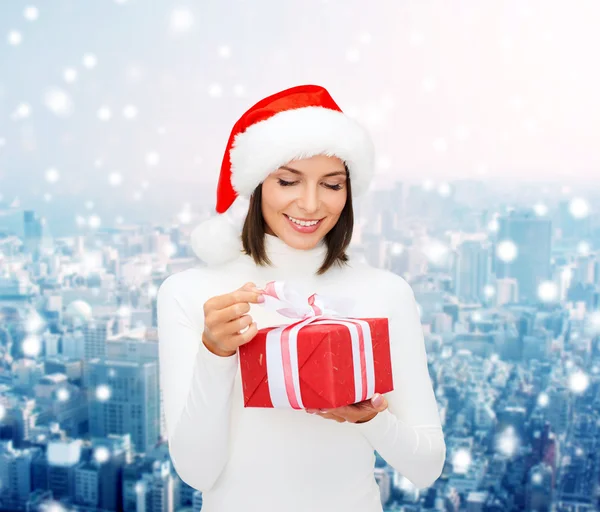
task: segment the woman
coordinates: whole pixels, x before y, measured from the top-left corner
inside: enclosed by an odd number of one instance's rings
[[[157,293],[161,378],[170,453],[175,470],[186,483],[203,492],[203,512],[259,511],[264,512],[382,512],[379,488],[374,476],[375,451],[418,488],[430,486],[442,472],[446,450],[435,398],[431,384],[419,314],[411,288],[400,276],[350,260],[346,254],[353,228],[353,199],[367,190],[373,171],[373,147],[367,132],[341,112],[327,91],[320,86],[298,86],[267,97],[247,111],[234,126],[224,156],[217,192],[217,215],[194,230],[193,249],[209,266],[194,268],[169,276]],[[261,306],[261,287],[272,280],[284,280],[307,297],[313,293],[354,298],[352,317],[389,317],[394,390],[361,403],[326,411],[244,408],[237,348],[253,339],[259,329],[291,322]],[[224,215],[238,196],[249,197],[249,209],[240,235]]]

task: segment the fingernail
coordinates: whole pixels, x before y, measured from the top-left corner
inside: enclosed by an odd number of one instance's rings
[[[257,298],[258,303],[262,303],[266,300],[265,299],[263,295],[259,295],[258,300]]]
[[[383,396],[380,394],[376,394],[372,399],[372,403],[375,407],[379,407],[383,402]]]

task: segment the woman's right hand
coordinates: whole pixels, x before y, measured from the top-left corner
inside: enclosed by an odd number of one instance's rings
[[[256,288],[254,283],[250,282],[233,292],[208,299],[204,305],[204,331],[202,337],[202,341],[209,351],[219,356],[226,357],[234,355],[238,347],[252,340],[258,331],[256,323],[248,313],[250,309],[250,303],[258,303],[265,302],[260,289]],[[239,332],[248,327],[244,332]]]

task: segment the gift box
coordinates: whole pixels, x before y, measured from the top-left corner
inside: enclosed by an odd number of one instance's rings
[[[299,298],[299,294],[281,282],[270,282],[265,288],[265,307],[275,310],[286,316],[297,319],[294,323],[261,329],[250,342],[239,347],[239,357],[245,407],[282,408],[304,409],[309,408],[335,408],[370,399],[375,393],[385,393],[393,390],[392,368],[390,352],[388,318],[355,318],[343,316],[338,310],[331,307],[332,301],[314,294],[304,301]]]

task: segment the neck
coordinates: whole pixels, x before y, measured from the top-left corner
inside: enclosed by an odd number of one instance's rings
[[[268,257],[272,264],[269,268],[272,270],[283,271],[287,274],[314,275],[324,262],[327,252],[327,246],[323,238],[312,248],[305,250],[294,248],[288,245],[281,239],[274,235],[265,234],[265,249]]]

